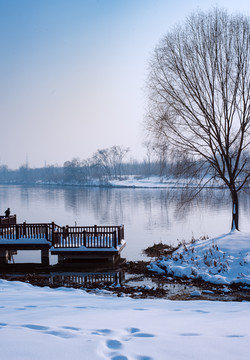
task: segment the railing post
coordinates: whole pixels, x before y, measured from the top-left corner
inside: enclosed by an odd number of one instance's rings
[[[26,236],[26,222],[24,222],[23,225],[23,236],[27,237]]]
[[[49,224],[46,224],[45,234],[45,238],[48,240],[49,240],[48,237],[48,230]]]
[[[51,223],[52,229],[52,244],[54,247],[54,239],[55,241],[54,236],[55,223],[53,222]]]
[[[117,229],[118,243],[119,245],[121,242],[121,227],[118,227]]]
[[[16,226],[16,239],[19,239],[19,227],[17,223]]]
[[[86,232],[84,229],[83,234],[84,245],[86,248]]]
[[[97,235],[97,225],[94,225],[94,237],[98,236]]]
[[[121,225],[120,229],[121,233],[121,235],[120,240],[124,240],[124,225]]]

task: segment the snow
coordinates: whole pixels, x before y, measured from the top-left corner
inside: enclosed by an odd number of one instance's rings
[[[32,238],[24,237],[26,238],[22,238],[16,239],[14,238],[10,239],[0,238],[0,244],[5,245],[25,245],[29,244],[30,245],[45,244],[52,245],[50,244],[52,243],[45,239],[45,237],[38,238],[34,237]]]
[[[68,288],[51,289],[46,287],[40,288],[25,283],[0,280],[0,338],[1,358],[7,360],[79,359],[94,360],[100,359],[123,360],[163,360],[167,359],[176,360],[224,359],[231,360],[239,359],[244,360],[249,358],[250,326],[249,328],[250,308],[249,302],[241,302],[175,301],[156,299],[136,299],[113,296],[106,292],[99,291],[100,295],[86,293],[85,291]]]
[[[141,188],[182,188],[187,186],[192,187],[202,186],[207,187],[226,187],[221,180],[217,180],[212,182],[208,182],[208,178],[201,179],[185,178],[177,178],[170,176],[151,176],[147,177],[135,175],[128,175],[122,177],[119,179],[107,179],[105,180],[93,179],[82,182],[75,181],[65,182],[51,182],[37,181],[36,184],[41,185],[66,185],[75,186],[106,187],[118,187]]]
[[[113,253],[114,252],[120,253],[118,252],[126,245],[126,241],[125,240],[121,240],[121,243],[116,247],[109,247],[111,248],[105,247],[102,248],[100,247],[95,248],[91,247],[86,247],[83,245],[82,245],[78,247],[53,247],[53,245],[50,249],[51,252],[66,252],[64,251],[71,252],[94,252],[101,252],[103,251],[108,253],[109,252]]]
[[[198,278],[216,284],[223,284],[242,283],[250,285],[250,234],[233,230],[231,232],[212,239],[200,240],[195,241],[188,244],[183,243],[172,255],[153,262],[149,265],[149,269],[153,271],[179,277]]]
[[[108,180],[107,185],[117,187],[122,187],[145,188],[182,188],[187,186],[191,187],[204,186],[211,187],[211,185],[214,187],[223,187],[224,185],[222,181],[218,180],[211,183],[207,183],[209,179],[205,178],[203,180],[199,179],[180,178],[161,176],[140,177],[140,176],[131,175],[126,177],[123,179],[116,179]]]

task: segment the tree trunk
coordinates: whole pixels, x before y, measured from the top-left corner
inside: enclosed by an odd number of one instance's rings
[[[232,207],[232,221],[231,230],[239,230],[239,209],[238,194],[236,190],[234,188],[232,191],[231,189]]]

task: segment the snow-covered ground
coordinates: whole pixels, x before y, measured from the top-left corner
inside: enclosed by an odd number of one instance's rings
[[[143,188],[182,188],[187,186],[192,187],[202,186],[213,187],[224,187],[223,181],[219,180],[207,183],[208,179],[204,178],[203,180],[197,179],[167,177],[165,176],[152,176],[148,177],[132,175],[128,175],[123,177],[120,179],[111,179],[107,180],[91,179],[84,182],[73,181],[67,182],[45,182],[40,180],[35,183],[38,185],[67,185],[74,186],[113,187],[120,187]]]
[[[98,295],[89,294],[81,290],[65,288],[54,289],[33,287],[29,284],[0,280],[0,358],[7,360],[21,360],[58,359],[62,360],[77,359],[91,360],[100,359],[125,360],[163,360],[167,359],[176,360],[201,360],[212,359],[243,360],[249,358],[250,346],[250,329],[249,325],[250,311],[250,302],[241,302],[175,301],[152,299],[142,300],[123,297],[119,298],[106,293]]]
[[[150,264],[149,269],[160,273],[167,273],[178,277],[199,278],[212,283],[219,284],[244,283],[250,286],[250,234],[233,230],[231,232],[212,239],[198,240],[187,244],[183,244],[170,256],[165,257]]]
[[[113,180],[109,180],[108,183],[110,186],[121,187],[147,188],[182,188],[188,186],[190,187],[205,186],[222,187],[223,185],[222,181],[218,181],[211,183],[206,184],[208,179],[203,179],[202,181],[199,179],[177,178],[162,176],[139,177],[137,176],[131,175],[121,179]]]

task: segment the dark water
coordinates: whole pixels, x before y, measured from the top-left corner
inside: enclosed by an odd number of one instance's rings
[[[128,244],[121,255],[129,260],[139,260],[145,258],[141,251],[147,247],[159,242],[170,244],[177,244],[179,240],[190,240],[192,236],[197,237],[207,235],[211,237],[230,231],[231,219],[231,202],[226,190],[205,190],[192,203],[180,208],[181,192],[167,189],[95,188],[65,187],[39,186],[35,187],[19,186],[0,186],[0,211],[1,215],[9,206],[12,214],[16,213],[18,222],[26,221],[30,223],[45,222],[54,222],[60,225],[116,225],[125,224],[125,238]],[[242,230],[250,230],[250,196],[243,194],[240,199],[241,209],[240,225]],[[30,255],[33,261],[40,261],[40,254],[25,252],[19,252],[17,261],[31,261]]]

